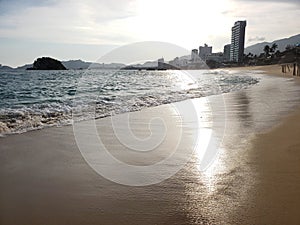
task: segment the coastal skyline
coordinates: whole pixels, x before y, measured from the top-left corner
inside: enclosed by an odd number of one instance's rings
[[[214,46],[214,51],[222,51],[225,44],[230,43],[231,33],[230,29],[233,23],[238,20],[247,20],[248,24],[246,35],[246,47],[259,42],[273,40],[294,35],[300,30],[300,25],[295,23],[300,10],[300,4],[294,0],[287,1],[267,0],[262,1],[250,0],[199,1],[191,0],[183,2],[134,0],[126,1],[68,1],[50,0],[36,1],[32,0],[22,1],[15,1],[0,0],[0,63],[9,66],[17,66],[30,63],[39,56],[47,55],[64,60],[81,58],[86,61],[93,61],[117,47],[139,41],[160,41],[173,43],[189,50],[201,44],[207,43]],[[281,23],[285,24],[284,28]]]

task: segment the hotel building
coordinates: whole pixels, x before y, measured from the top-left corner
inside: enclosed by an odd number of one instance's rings
[[[241,62],[243,61],[244,49],[245,39],[245,35],[246,21],[237,21],[232,28],[232,33],[230,49],[230,61],[237,62]]]

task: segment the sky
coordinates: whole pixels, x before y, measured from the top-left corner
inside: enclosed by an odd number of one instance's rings
[[[136,42],[151,41],[165,42],[177,45],[189,51],[206,43],[213,46],[213,52],[222,51],[224,45],[230,43],[231,28],[236,20],[247,20],[246,37],[246,46],[265,41],[271,41],[298,34],[300,30],[299,16],[300,12],[300,0],[294,0],[201,0],[78,0],[0,0],[0,64],[14,67],[28,63],[32,63],[35,59],[41,56],[50,56],[60,60],[79,59],[87,61],[96,61],[104,55],[116,48]]]

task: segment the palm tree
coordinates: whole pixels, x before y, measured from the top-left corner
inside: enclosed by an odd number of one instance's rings
[[[270,49],[270,52],[275,53],[275,52],[278,47],[279,46],[275,43],[274,42]]]
[[[265,56],[268,57],[270,52],[270,46],[268,45],[267,44],[264,48]]]

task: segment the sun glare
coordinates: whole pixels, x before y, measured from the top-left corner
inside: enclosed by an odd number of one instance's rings
[[[224,24],[228,23],[231,27],[231,21],[225,17],[224,12],[230,9],[230,2],[227,0],[219,1],[215,0],[205,1],[194,0],[180,1],[175,1],[167,0],[163,1],[155,0],[151,1],[145,0],[139,0],[137,16],[134,23],[138,29],[137,34],[141,39],[167,41],[182,45],[184,47],[190,47],[189,44],[196,44],[195,41],[204,39],[210,36],[217,35],[223,32],[227,32],[228,28]]]

